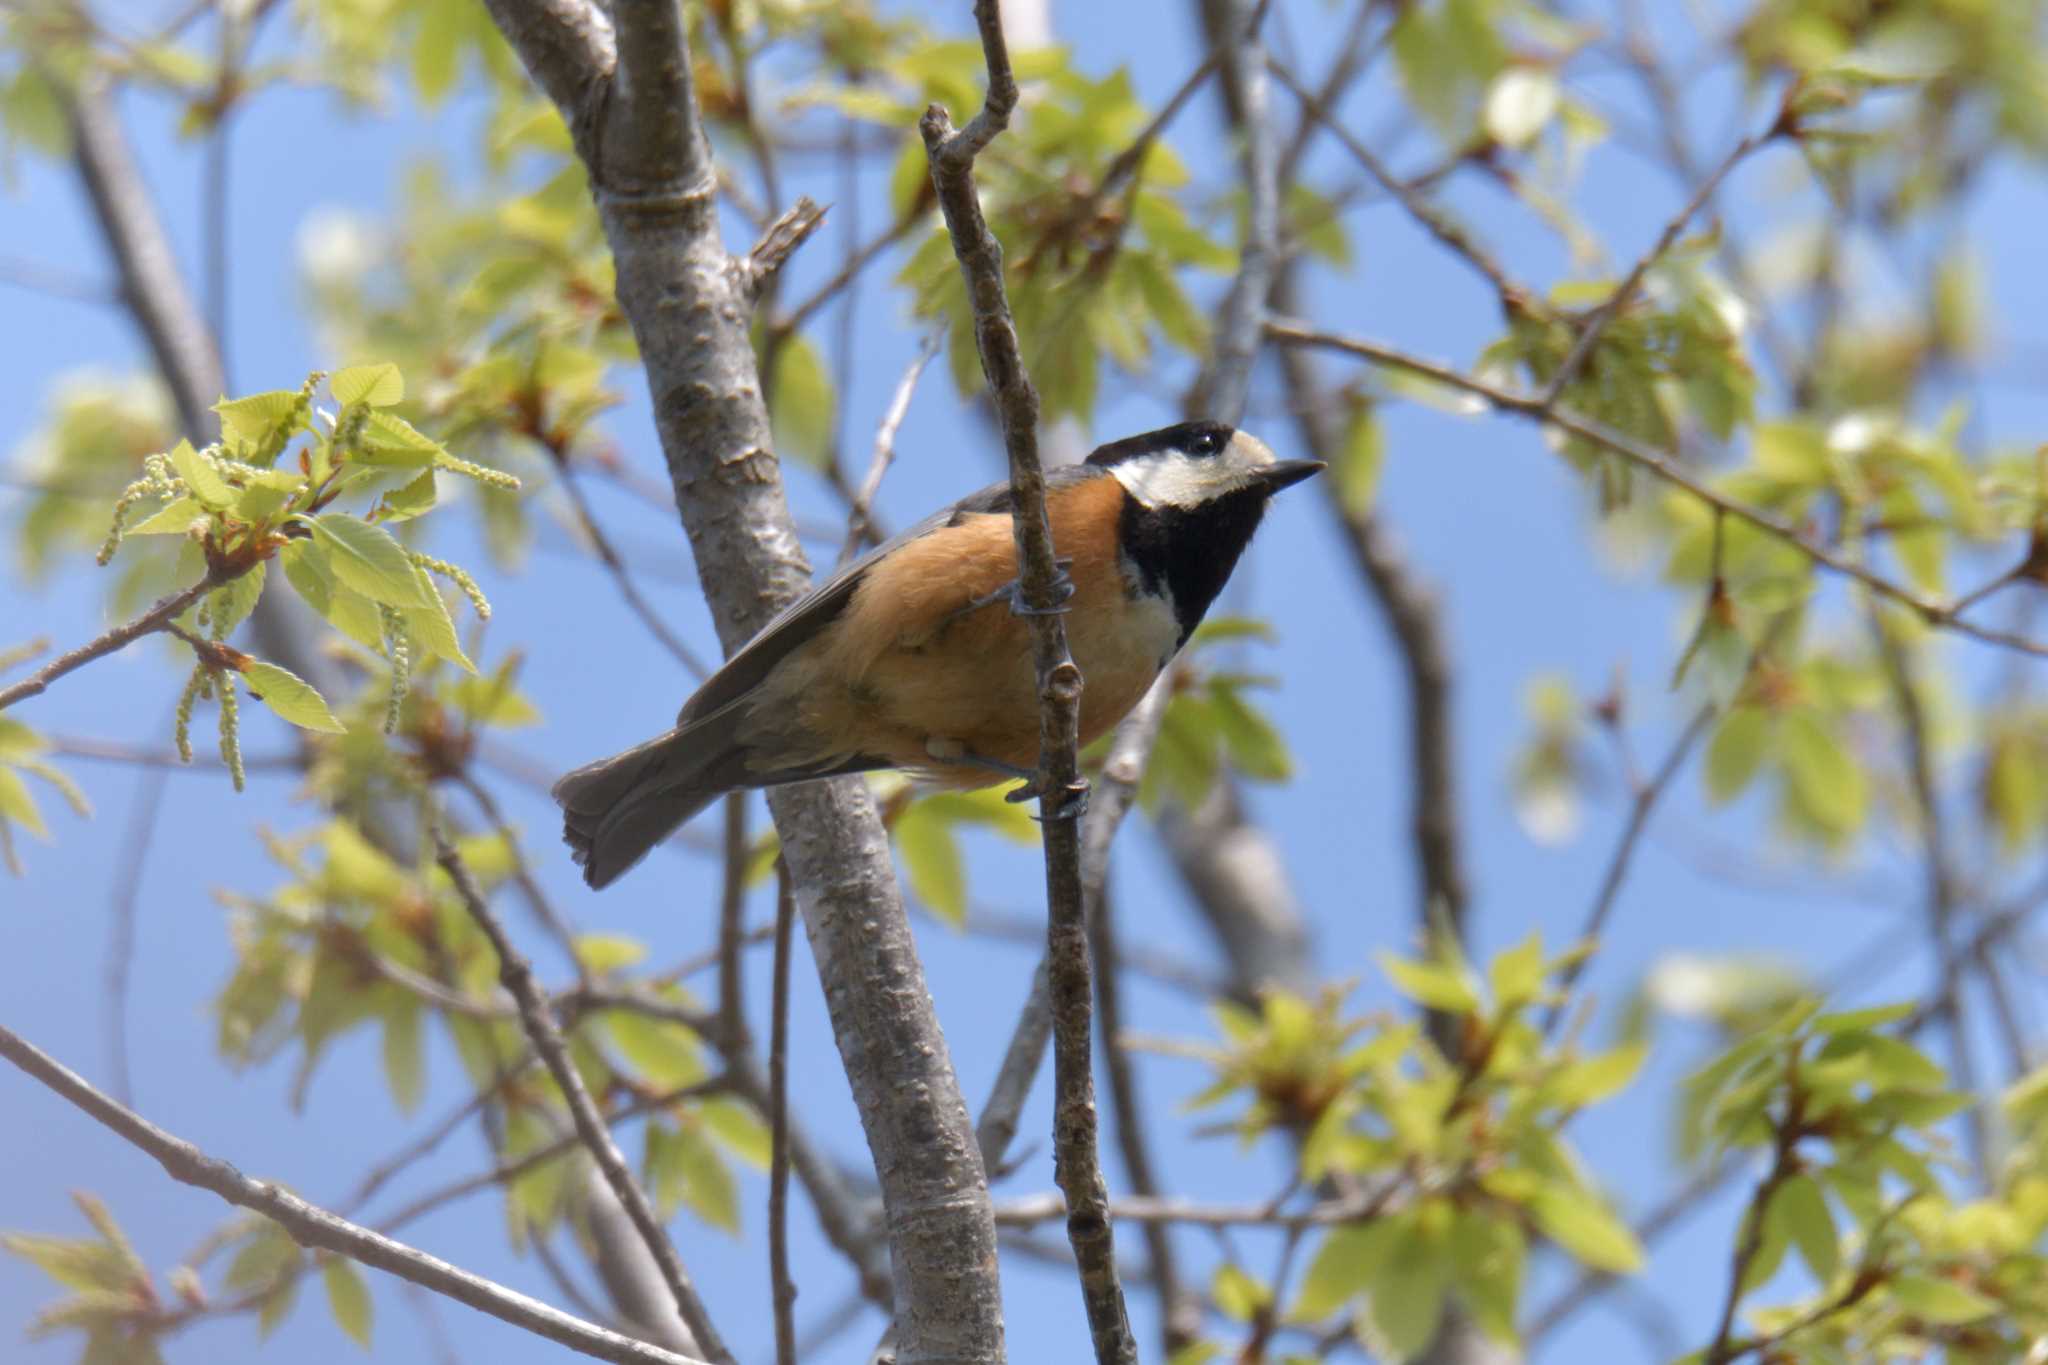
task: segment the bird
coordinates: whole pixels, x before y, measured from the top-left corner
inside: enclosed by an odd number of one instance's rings
[[[564,812],[565,839],[591,888],[608,886],[694,815],[728,792],[893,768],[931,784],[969,789],[1036,775],[1040,723],[1031,627],[1019,587],[1009,483],[973,493],[895,536],[831,576],[770,621],[683,704],[674,727],[656,738],[565,774],[551,790]],[[1057,556],[1069,649],[1083,676],[1079,739],[1086,745],[1129,713],[1186,642],[1229,579],[1275,493],[1326,468],[1320,460],[1281,460],[1258,438],[1222,422],[1198,419],[1104,444],[1079,463],[1047,471],[1045,504]]]

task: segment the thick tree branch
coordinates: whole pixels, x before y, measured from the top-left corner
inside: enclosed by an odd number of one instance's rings
[[[676,500],[722,643],[735,650],[805,589],[809,571],[787,511],[754,357],[745,274],[717,239],[715,194],[696,109],[689,99],[686,36],[673,0],[654,0],[616,10],[631,71],[613,80],[613,51],[595,7],[563,0],[488,0],[500,27],[567,117],[587,167],[617,269],[617,294],[639,344]],[[838,1042],[881,1186],[892,1257],[899,1357],[904,1362],[993,1362],[1002,1359],[1001,1304],[986,1183],[944,1039],[937,1026],[898,890],[890,850],[864,784],[847,779],[778,789],[769,796]],[[805,1175],[804,1151],[792,1144],[793,1164]]]
[[[303,1246],[329,1251],[389,1273],[588,1356],[625,1365],[706,1365],[701,1361],[642,1343],[569,1315],[306,1202],[272,1182],[256,1180],[152,1124],[102,1094],[89,1083],[4,1027],[0,1027],[0,1055],[160,1162],[174,1180],[207,1190],[275,1221]]]
[[[972,175],[974,158],[1004,129],[1018,98],[996,0],[977,0],[975,11],[990,81],[984,106],[966,128],[956,132],[946,111],[933,105],[920,121],[936,192],[972,306],[977,347],[1002,429],[1008,458],[1022,606],[1032,614],[1041,719],[1038,785],[1044,829],[1048,914],[1047,977],[1054,1023],[1056,1175],[1067,1200],[1067,1233],[1075,1251],[1096,1357],[1101,1362],[1135,1362],[1135,1349],[1117,1270],[1098,1151],[1090,1040],[1092,993],[1080,868],[1080,829],[1072,809],[1088,790],[1077,765],[1082,678],[1069,650],[1060,608],[1060,575],[1045,509],[1044,478],[1037,445],[1038,397],[1025,370],[1004,286],[1001,249],[983,217]]]

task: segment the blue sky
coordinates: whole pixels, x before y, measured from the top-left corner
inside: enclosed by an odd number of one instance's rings
[[[1538,846],[1517,823],[1506,783],[1531,677],[1561,673],[1587,696],[1625,676],[1641,754],[1661,755],[1685,712],[1664,684],[1688,623],[1685,604],[1595,548],[1586,496],[1531,429],[1409,406],[1389,408],[1382,506],[1417,568],[1439,588],[1455,666],[1460,798],[1479,952],[1496,951],[1536,928],[1554,945],[1575,936],[1621,823],[1618,792],[1592,804],[1572,842]],[[1300,765],[1293,784],[1248,793],[1314,923],[1317,964],[1330,979],[1357,978],[1360,1006],[1393,1002],[1372,956],[1413,940],[1403,702],[1397,663],[1314,495],[1282,498],[1225,602],[1274,621],[1280,641],[1251,659],[1280,683],[1267,700]],[[239,799],[205,756],[173,776],[141,881],[132,1017],[137,1106],[150,1118],[247,1170],[329,1201],[405,1139],[368,1037],[337,1046],[300,1113],[288,1109],[289,1062],[235,1075],[215,1060],[207,1004],[232,962],[213,887],[260,891],[276,880],[250,830],[310,822],[289,778],[257,775]],[[474,104],[364,116],[321,94],[279,90],[237,126],[231,384],[239,391],[297,385],[306,370],[364,358],[320,354],[296,278],[295,233],[314,209],[390,214],[404,163],[423,154],[465,155],[474,135]],[[1601,1006],[1596,1037],[1648,965],[1669,953],[1773,953],[1820,974],[1912,923],[1912,882],[1880,851],[1862,869],[1898,887],[1888,906],[1811,893],[1815,878],[1791,867],[1792,894],[1761,893],[1700,872],[1703,845],[1766,854],[1758,810],[1710,810],[1689,773],[1642,852],[1587,987]],[[665,725],[690,686],[557,528],[520,577],[479,574],[500,608],[492,638],[530,648],[524,682],[548,719],[515,743],[552,771],[622,747]],[[54,844],[25,844],[26,878],[1,882],[0,1018],[89,1076],[106,1076],[100,980],[118,853],[145,775],[83,760],[69,764],[98,807],[92,824],[53,812]],[[108,1202],[154,1265],[166,1268],[225,1213],[23,1077],[0,1075],[0,1229],[80,1232],[65,1191],[89,1188]],[[1355,271],[1317,280],[1317,318],[1424,354],[1467,363],[1498,329],[1490,297],[1390,206],[1352,212]],[[658,963],[695,953],[712,934],[717,870],[709,860],[666,858],[599,898],[584,890],[555,841],[554,810],[539,793],[504,782],[497,788],[559,904],[581,928],[642,936]],[[122,373],[145,361],[125,319],[111,311],[0,285],[0,452],[32,431],[52,380],[83,365]],[[980,1106],[1027,985],[1035,948],[962,936],[919,914],[925,965],[971,1106]],[[1699,1038],[1681,1026],[1661,1033],[1642,1086],[1574,1127],[1581,1150],[1627,1209],[1641,1211],[1672,1185],[1668,1086],[1698,1057]],[[936,371],[918,392],[879,503],[893,526],[998,476],[1000,451]],[[71,677],[18,713],[44,731],[166,744],[178,677],[147,644]],[[1187,1062],[1143,1060],[1169,1190],[1206,1200],[1264,1198],[1285,1179],[1282,1151],[1193,1138],[1174,1109],[1203,1079]],[[2023,357],[2048,306],[2048,274],[2026,260],[2030,232],[2048,213],[2041,179],[1996,172],[1970,213],[1975,246],[1997,272],[1997,334]],[[764,1181],[746,1175],[741,1239],[678,1222],[682,1255],[743,1359],[766,1350]],[[1094,73],[1127,63],[1148,99],[1163,99],[1200,57],[1195,34],[1138,6],[1055,4],[1055,28]],[[0,212],[0,258],[103,273],[93,228],[66,173],[26,160]],[[599,511],[660,610],[702,653],[716,652],[674,517],[596,486]],[[1722,1202],[1659,1247],[1646,1278],[1675,1314],[1674,1352],[1703,1342],[1723,1291],[1732,1206]],[[1203,964],[1215,959],[1148,831],[1134,820],[1120,841],[1115,892],[1125,935]],[[808,959],[798,947],[793,1087],[805,1121],[852,1164],[866,1160]],[[1652,240],[1684,191],[1624,147],[1591,158],[1582,204],[1603,241],[1625,263]],[[856,377],[844,417],[851,449],[863,449],[918,338],[881,268],[860,301]],[[1079,1359],[1085,1334],[1072,1278],[1013,1258],[1005,1275],[1012,1359]],[[102,621],[104,576],[82,555],[43,588],[0,588],[0,646],[43,634],[70,643]],[[199,159],[158,104],[130,99],[123,111],[183,259],[196,260]],[[171,1361],[351,1358],[310,1287],[294,1317],[260,1349],[247,1319],[203,1326],[171,1343]],[[506,1250],[496,1202],[480,1195],[415,1224],[408,1238],[438,1254],[552,1300],[539,1268]],[[1522,276],[1547,284],[1568,265],[1553,236],[1491,191],[1457,183],[1450,196]],[[971,844],[970,885],[978,905],[1021,916],[1040,913],[1036,854],[987,841]],[[554,1361],[557,1350],[450,1303],[432,1310],[461,1358]],[[1650,1348],[1624,1317],[1595,1308],[1548,1341],[1541,1360],[1637,1359]],[[1744,232],[1800,208],[1788,159],[1771,154],[1740,170],[1728,194]],[[1107,384],[1091,434],[1102,441],[1170,421],[1171,372],[1143,385]],[[793,1215],[802,1324],[837,1306],[844,1278],[802,1206]],[[374,1276],[380,1362],[433,1360],[431,1337],[395,1282]],[[1148,1035],[1208,1036],[1206,1017],[1184,995],[1138,981],[1130,989],[1130,1028]],[[1987,431],[2014,438],[2044,429],[2048,398],[2010,383],[1980,389]],[[1211,108],[1198,101],[1169,136],[1198,174],[1215,173],[1229,154]],[[1026,1160],[997,1196],[1051,1188],[1044,1085],[1024,1116]],[[50,1283],[18,1261],[0,1259],[0,1337],[53,1295]],[[482,1143],[465,1132],[420,1166],[388,1203],[484,1165]],[[1909,994],[1927,979],[1925,960],[1904,952],[1850,989],[1858,1000]],[[610,427],[641,472],[661,471],[643,394]],[[1246,424],[1291,455],[1273,375],[1264,373]],[[435,1049],[425,1117],[460,1099],[453,1054]],[[1300,49],[1315,54],[1330,6],[1281,4]],[[797,293],[836,267],[830,228],[795,264]],[[799,513],[830,523],[836,505],[800,472],[790,479]],[[871,1318],[816,1359],[862,1362],[879,1326]],[[814,158],[793,168],[794,187],[837,198],[837,176]],[[1702,130],[1728,126],[1729,90],[1696,90]],[[286,736],[248,707],[250,752],[279,751]],[[1564,1275],[1553,1257],[1539,1261],[1528,1302],[1542,1303]],[[69,1343],[9,1344],[28,1363],[70,1359]],[[1346,116],[1366,130],[1385,98],[1371,84]],[[1248,1269],[1270,1274],[1272,1245],[1239,1237]],[[487,564],[459,514],[451,557]],[[1183,1254],[1206,1269],[1218,1245],[1189,1232]],[[1327,145],[1310,161],[1311,175],[1343,171]],[[1149,1302],[1138,1303],[1140,1341],[1153,1342]],[[1602,76],[1590,88],[1619,102],[1623,86]],[[22,496],[0,485],[0,523]],[[766,1000],[765,953],[749,983]]]

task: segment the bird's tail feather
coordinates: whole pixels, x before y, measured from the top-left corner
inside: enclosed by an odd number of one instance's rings
[[[600,889],[624,873],[671,833],[729,789],[745,784],[743,755],[733,741],[731,725],[698,723],[669,732],[621,753],[569,772],[551,790],[564,812],[564,836],[589,885]]]

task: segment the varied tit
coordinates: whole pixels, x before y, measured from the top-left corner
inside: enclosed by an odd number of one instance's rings
[[[896,767],[943,785],[970,788],[1034,774],[1041,734],[1031,626],[1019,610],[1010,487],[983,489],[911,528],[832,576],[769,623],[683,705],[675,728],[647,743],[566,774],[552,790],[565,812],[565,836],[591,887],[605,887],[696,813],[728,792]],[[1197,420],[1104,445],[1080,464],[1047,472],[1046,505],[1053,541],[1071,587],[1064,607],[1069,648],[1084,678],[1079,733],[1084,745],[1110,729],[1137,703],[1188,638],[1226,583],[1274,493],[1325,468],[1319,461],[1278,460],[1260,440],[1221,423]]]

